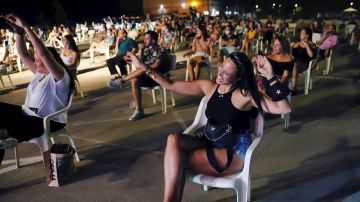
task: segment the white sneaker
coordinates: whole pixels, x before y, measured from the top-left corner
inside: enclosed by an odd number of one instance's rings
[[[16,146],[18,143],[17,139],[16,139],[12,137],[8,137],[10,138],[0,140],[0,149],[11,149],[15,147],[16,147]]]
[[[135,110],[133,114],[129,117],[129,120],[134,121],[138,120],[144,117],[144,113],[143,109],[137,109],[139,110]]]
[[[114,78],[110,80],[109,80],[107,84],[107,86],[111,89],[118,89],[122,87],[122,84],[123,82],[121,78]]]

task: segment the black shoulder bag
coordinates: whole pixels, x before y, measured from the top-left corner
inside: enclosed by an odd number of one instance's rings
[[[232,127],[228,124],[223,124],[219,125],[214,123],[214,121],[210,118],[209,118],[206,125],[203,130],[203,135],[201,139],[202,139],[205,145],[206,150],[208,159],[212,167],[217,170],[217,172],[221,173],[222,172],[231,164],[233,155],[232,142]],[[213,148],[226,148],[227,150],[227,157],[228,159],[227,164],[225,168],[221,168],[215,157],[214,153]]]

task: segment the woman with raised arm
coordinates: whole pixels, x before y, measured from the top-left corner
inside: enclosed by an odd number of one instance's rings
[[[54,48],[47,48],[30,28],[24,20],[18,16],[11,14],[6,16],[1,16],[12,28],[14,33],[16,33],[16,46],[18,53],[25,65],[29,67],[34,76],[27,89],[27,94],[25,102],[22,106],[19,106],[0,102],[0,113],[2,118],[0,122],[0,127],[6,135],[2,134],[0,137],[0,165],[3,158],[5,149],[13,147],[18,142],[23,142],[42,135],[44,131],[43,124],[43,117],[62,109],[67,106],[74,88],[74,82],[62,60]],[[63,128],[67,122],[67,114],[61,114],[50,121],[50,126],[52,132]],[[28,54],[25,44],[25,34],[35,50],[34,58]],[[50,172],[48,161],[50,157],[49,151],[43,152],[46,175]]]
[[[202,173],[217,176],[230,175],[238,172],[242,170],[244,162],[245,154],[252,141],[249,131],[250,125],[250,111],[253,107],[258,108],[261,114],[263,111],[276,114],[285,114],[291,111],[289,104],[286,98],[289,92],[286,86],[280,83],[278,79],[273,73],[271,65],[265,56],[258,56],[254,61],[258,72],[267,79],[269,90],[268,88],[270,98],[262,95],[258,90],[255,81],[253,66],[250,60],[245,54],[238,52],[234,52],[222,63],[218,67],[217,77],[215,81],[205,80],[197,80],[190,82],[176,81],[172,81],[155,70],[142,63],[135,55],[128,53],[129,58],[134,66],[142,70],[154,80],[167,89],[181,94],[194,95],[205,95],[208,100],[205,114],[209,120],[217,125],[221,125],[225,124],[230,125],[232,129],[231,138],[231,148],[234,154],[230,159],[226,148],[219,148],[214,145],[213,153],[213,157],[208,156],[203,143],[198,137],[181,134],[171,134],[168,136],[164,159],[164,174],[165,180],[164,201],[181,201],[185,178],[184,169],[189,169],[196,173]]]

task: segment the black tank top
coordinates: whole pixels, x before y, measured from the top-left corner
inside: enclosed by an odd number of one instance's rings
[[[250,115],[250,111],[243,111],[238,109],[232,104],[231,100],[232,94],[236,88],[231,90],[227,94],[222,94],[218,93],[219,84],[215,91],[208,101],[207,107],[205,113],[206,117],[213,120],[217,124],[228,124],[232,127],[233,131],[248,130],[250,126],[250,121],[249,119]]]

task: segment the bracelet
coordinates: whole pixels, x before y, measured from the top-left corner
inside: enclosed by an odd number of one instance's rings
[[[147,66],[145,73],[147,75],[151,74],[153,71],[153,69],[151,67]]]
[[[278,78],[275,74],[273,77],[268,80],[269,85],[270,84],[275,81],[279,79]]]

